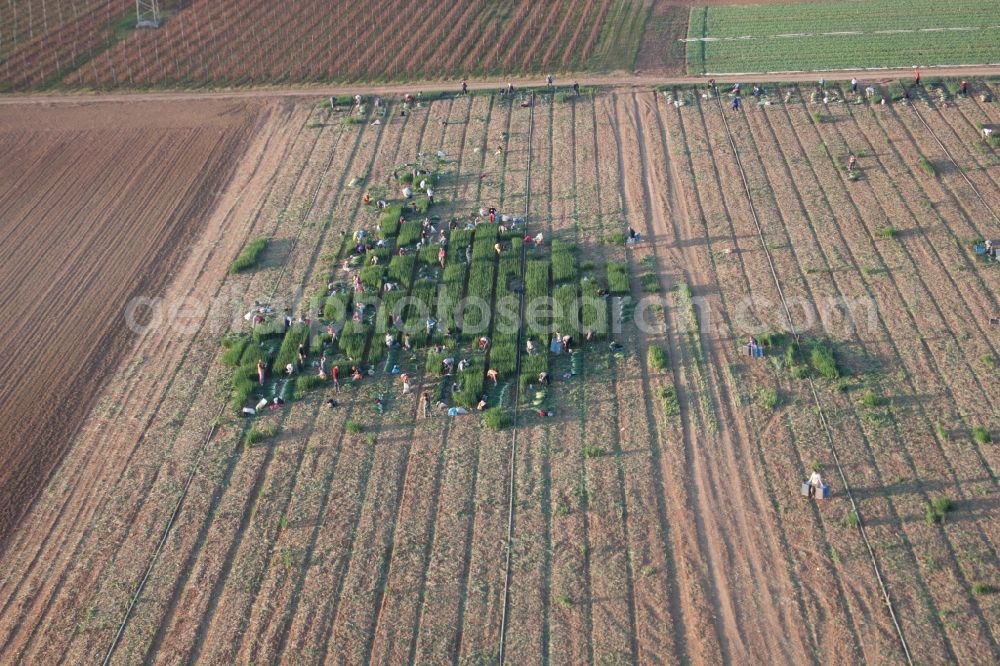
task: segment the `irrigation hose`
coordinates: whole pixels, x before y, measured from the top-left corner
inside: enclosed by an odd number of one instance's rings
[[[990,213],[994,221],[1000,223],[1000,219],[997,214],[987,202],[978,189],[968,176],[966,172],[959,164],[952,154],[934,131],[925,120],[917,109],[915,104],[911,103],[907,106],[909,106],[917,118],[955,166],[959,173],[970,187],[983,205]]]
[[[855,515],[858,519],[858,529],[869,555],[882,596],[909,666],[913,665],[912,657],[900,625],[886,584],[879,567],[874,550],[867,536],[861,514],[842,467],[828,422],[812,378],[807,378],[811,394],[841,481]],[[713,84],[714,96],[726,129],[727,135],[739,172],[748,203],[761,244],[766,256],[792,335],[797,343],[801,342],[790,313],[771,254],[766,241],[754,203],[748,180],[719,93],[717,86]],[[737,112],[744,112],[741,107]]]
[[[505,641],[509,600],[513,538],[515,471],[517,443],[518,410],[520,398],[520,378],[522,351],[522,333],[524,321],[525,291],[525,276],[527,256],[527,244],[522,243],[521,264],[522,287],[519,299],[519,323],[516,344],[515,381],[513,393],[513,403],[511,449],[509,468],[509,495],[507,525],[505,564],[504,571],[505,575],[502,596],[502,611],[499,637],[498,658],[500,666],[505,663]],[[525,179],[524,231],[527,232],[531,190],[530,188],[534,101],[534,91],[529,99],[529,119],[527,143],[527,165]]]

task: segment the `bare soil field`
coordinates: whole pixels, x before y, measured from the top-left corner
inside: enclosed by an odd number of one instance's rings
[[[469,95],[410,106],[392,97],[384,109],[275,102],[255,121],[219,101],[250,135],[208,215],[167,283],[128,290],[172,303],[209,304],[144,331],[124,353],[41,495],[8,540],[0,562],[0,652],[19,663],[94,663],[111,653],[112,663],[499,663],[670,663],[869,662],[983,663],[1000,657],[997,454],[997,306],[1000,272],[974,253],[975,240],[996,234],[1000,158],[976,127],[1000,119],[996,104],[916,90],[912,104],[871,105],[833,84],[824,103],[793,83],[738,111],[689,87],[613,91],[567,98]],[[529,265],[544,266],[543,291],[616,288],[644,306],[611,298],[607,312],[618,328],[572,357],[555,353],[521,357],[528,365],[544,360],[553,379],[540,416],[529,388],[513,429],[489,429],[478,414],[422,416],[419,395],[450,384],[421,348],[389,357],[375,323],[360,355],[374,372],[336,389],[329,380],[248,422],[234,414],[223,335],[248,331],[243,315],[256,300],[312,318],[337,281],[378,268],[341,269],[346,235],[381,221],[361,195],[394,197],[396,173],[419,156],[438,156],[432,215],[446,221],[488,206],[526,217],[528,232],[546,240],[526,253]],[[510,265],[490,247],[468,259],[454,249],[463,229],[454,229],[440,267],[462,294],[481,287],[496,297],[509,287]],[[228,264],[251,238],[271,238],[256,267],[227,275]],[[830,500],[810,502],[799,495],[800,484],[815,465],[833,488]],[[765,342],[764,359],[746,356],[751,333]],[[572,261],[559,267],[552,241],[572,247]],[[318,354],[311,347],[301,375],[317,376]],[[414,391],[403,393],[394,363],[410,376]],[[637,245],[622,241],[629,225],[642,235]],[[485,387],[492,405],[503,390]],[[612,283],[610,262],[625,269]],[[250,441],[249,429],[274,434]]]
[[[132,296],[153,294],[170,280],[178,261],[201,232],[206,213],[217,204],[219,189],[230,175],[256,125],[256,104],[210,102],[206,104],[151,104],[21,109],[9,106],[0,118],[0,142],[5,158],[0,166],[3,263],[0,350],[4,380],[0,389],[0,418],[4,424],[0,505],[0,534],[6,536],[60,459],[133,338],[126,329],[126,307]]]

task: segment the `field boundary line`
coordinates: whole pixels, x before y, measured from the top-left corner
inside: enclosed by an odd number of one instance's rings
[[[841,464],[826,415],[818,396],[813,380],[807,377],[811,395],[826,436],[833,459],[853,511],[858,518],[858,530],[867,549],[884,602],[891,619],[908,665],[914,666],[911,654],[895,612],[894,606],[878,564],[873,547],[868,539],[860,511]],[[725,126],[728,140],[731,146],[754,223],[789,324],[791,332],[797,343],[801,342],[790,313],[771,253],[767,245],[757,212],[753,202],[752,194],[731,128],[719,95],[718,86],[712,85],[714,97]]]
[[[525,303],[525,284],[524,280],[527,256],[527,244],[522,242],[520,271],[522,278],[522,288],[519,297],[519,323],[516,344],[515,382],[513,388],[513,397],[511,451],[509,467],[508,512],[505,550],[504,581],[502,595],[502,604],[501,621],[499,636],[498,659],[500,666],[505,663],[505,641],[510,592],[514,508],[515,472],[517,445],[518,410],[520,398],[520,380],[522,352],[522,338]],[[530,179],[531,178],[533,122],[535,103],[535,93],[531,92],[530,97],[527,145],[527,164],[525,176],[524,232],[527,236],[529,207],[531,198]]]

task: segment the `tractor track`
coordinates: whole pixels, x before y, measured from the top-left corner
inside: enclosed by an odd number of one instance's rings
[[[865,524],[854,496],[843,469],[826,415],[812,379],[807,377],[810,393],[825,434],[839,476],[852,508],[858,519],[857,527],[867,550],[872,564],[874,574],[907,664],[913,666],[913,659],[895,611],[893,603],[872,546],[865,531]],[[766,256],[772,277],[775,283],[790,330],[797,343],[801,341],[790,312],[771,252],[767,245],[761,224],[753,202],[753,196],[733,134],[720,97],[718,87],[713,85],[714,95],[719,112],[724,122],[728,141],[733,151],[733,155],[740,174],[743,187],[762,248]]]

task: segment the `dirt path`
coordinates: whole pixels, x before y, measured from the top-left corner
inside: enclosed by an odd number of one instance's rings
[[[458,92],[460,80],[442,81],[405,83],[350,85],[324,85],[293,87],[263,87],[248,89],[193,90],[98,93],[93,92],[40,94],[13,94],[0,96],[0,105],[36,104],[49,105],[86,105],[92,103],[106,103],[143,101],[246,100],[306,97],[324,98],[333,95],[397,94],[454,90]],[[716,76],[664,76],[655,74],[617,72],[597,75],[586,73],[561,75],[556,84],[568,88],[574,81],[583,86],[651,88],[662,85],[690,85],[705,84]],[[847,80],[854,76],[863,81],[883,81],[912,78],[913,70],[909,68],[895,69],[847,70],[822,72],[745,73],[730,75],[717,75],[720,80],[751,80],[767,82],[815,82],[820,75],[828,82]],[[969,66],[923,67],[923,71],[929,76],[979,78],[1000,76],[1000,65],[970,65]],[[511,82],[517,87],[545,85],[541,77],[467,80],[469,90],[497,90]]]

